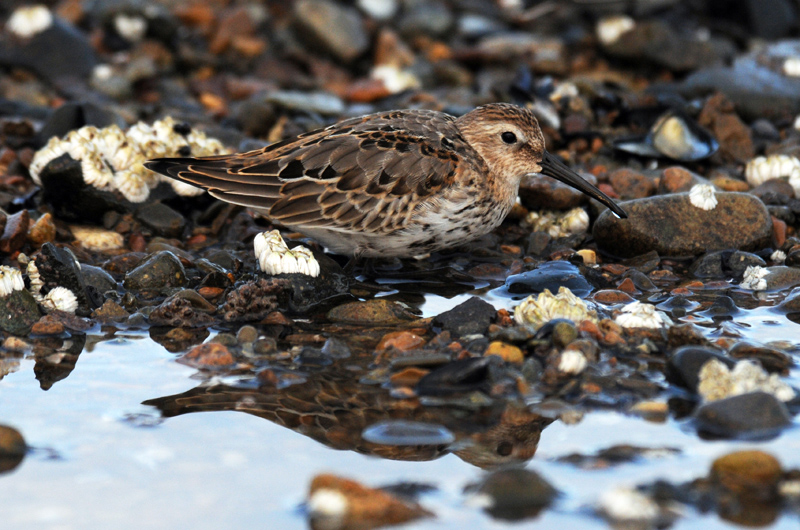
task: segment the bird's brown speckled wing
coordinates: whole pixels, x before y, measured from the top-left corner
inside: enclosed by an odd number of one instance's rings
[[[203,158],[168,158],[152,160],[146,164],[149,169],[206,189],[216,198],[264,211],[272,219],[288,225],[374,232],[390,231],[404,226],[418,201],[451,185],[460,171],[481,171],[474,165],[483,163],[462,137],[451,116],[433,111],[395,111],[355,118],[247,153]]]

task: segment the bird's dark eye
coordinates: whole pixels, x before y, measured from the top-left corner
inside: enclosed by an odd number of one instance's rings
[[[513,451],[513,445],[510,443],[505,441],[499,443],[496,449],[497,454],[504,457],[510,455]]]
[[[512,132],[503,132],[501,135],[501,139],[507,144],[512,144],[516,143],[517,139],[516,135]]]

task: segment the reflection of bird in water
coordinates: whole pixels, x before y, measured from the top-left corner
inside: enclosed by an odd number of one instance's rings
[[[499,402],[494,406],[471,410],[455,407],[424,406],[415,400],[399,400],[390,396],[388,391],[377,386],[358,384],[352,374],[328,373],[310,375],[308,381],[279,389],[271,385],[255,389],[219,385],[198,387],[181,394],[149,400],[143,403],[157,407],[166,418],[192,412],[235,410],[261,417],[300,433],[334,449],[349,450],[394,460],[421,461],[431,460],[451,452],[473,465],[485,468],[528,461],[535,453],[542,429],[552,421],[529,411],[521,404],[513,402]],[[455,442],[448,444],[426,445],[390,445],[368,442],[361,437],[366,427],[388,420],[403,420],[443,426],[455,436]]]

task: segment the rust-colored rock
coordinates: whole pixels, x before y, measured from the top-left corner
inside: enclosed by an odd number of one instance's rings
[[[21,248],[24,244],[27,237],[30,221],[28,211],[23,209],[15,214],[8,216],[2,236],[0,236],[0,252],[11,253]]]
[[[308,504],[313,527],[317,527],[313,521],[335,521],[340,524],[329,527],[348,528],[371,528],[382,526],[396,525],[422,517],[433,515],[417,504],[407,502],[383,490],[369,488],[357,482],[329,474],[321,474],[313,478],[310,488]]]
[[[417,318],[402,305],[396,302],[381,299],[347,303],[336,307],[328,311],[328,318],[334,322],[365,325],[389,325],[409,322]]]
[[[31,330],[31,334],[35,335],[52,336],[60,335],[66,331],[66,329],[63,323],[44,318],[33,324]]]
[[[410,367],[392,375],[390,378],[391,385],[396,387],[400,386],[411,387],[415,386],[419,381],[423,377],[431,371],[416,367]]]
[[[719,144],[718,156],[726,163],[735,162],[744,162],[754,157],[755,153],[750,129],[736,114],[733,103],[723,94],[719,92],[708,99],[698,118],[698,123],[709,130],[717,140]]]
[[[499,341],[492,342],[484,353],[485,356],[496,355],[500,357],[507,362],[520,364],[523,362],[524,358],[522,351],[518,347]]]
[[[600,249],[610,254],[621,257],[631,257],[655,251],[661,256],[679,256],[698,255],[710,251],[727,249],[758,250],[771,245],[773,225],[769,212],[759,199],[747,193],[720,192],[715,194],[718,204],[713,210],[704,210],[691,204],[687,193],[651,197],[627,202],[622,205],[628,214],[628,219],[619,219],[609,211],[602,212],[595,224],[593,234]]]
[[[409,331],[399,331],[395,332],[390,332],[383,336],[376,348],[376,351],[380,352],[392,348],[399,351],[407,351],[419,348],[425,344],[425,339],[416,334]]]
[[[630,303],[635,299],[628,294],[620,290],[601,290],[596,292],[593,297],[594,300],[599,303],[608,304]]]
[[[782,475],[781,465],[775,457],[765,452],[755,450],[732,452],[713,461],[710,473],[710,479],[718,485],[740,497],[751,500],[766,501],[777,500],[777,487]]]
[[[56,236],[56,227],[52,216],[50,213],[46,213],[34,222],[30,228],[28,235],[28,240],[35,245],[40,246],[45,243],[54,241]]]
[[[658,194],[676,193],[688,191],[696,184],[700,182],[700,177],[684,168],[679,166],[671,166],[663,170],[658,187]]]
[[[183,363],[198,367],[207,368],[211,368],[230,367],[236,363],[230,351],[225,345],[218,343],[211,342],[198,345],[178,359]]]
[[[622,168],[611,172],[608,177],[609,182],[622,200],[643,198],[651,195],[657,190],[653,180],[642,174],[627,168]]]

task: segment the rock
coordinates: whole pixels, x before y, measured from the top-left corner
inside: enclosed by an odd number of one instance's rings
[[[127,311],[118,304],[112,300],[108,299],[104,303],[100,308],[94,310],[91,315],[92,318],[102,323],[123,322],[127,320],[130,315]]]
[[[219,311],[223,319],[227,322],[260,320],[277,309],[279,305],[279,298],[286,298],[285,292],[290,288],[290,282],[284,279],[279,280],[274,278],[262,279],[255,281],[247,282],[240,285],[234,290],[229,292],[224,303],[220,306]]]
[[[800,313],[800,288],[796,287],[791,290],[791,291],[784,299],[782,302],[773,308],[774,311],[784,313]]]
[[[0,473],[7,472],[17,467],[23,459],[28,449],[27,445],[23,437],[19,431],[11,427],[4,425],[0,425]]]
[[[420,348],[426,343],[425,339],[414,333],[409,331],[396,331],[387,333],[382,338],[374,350],[381,352],[390,349],[403,352]]]
[[[470,493],[490,497],[489,505],[486,509],[487,513],[498,519],[514,521],[535,516],[554,501],[559,492],[535,471],[524,469],[507,469],[492,473],[479,484],[466,488]]]
[[[324,52],[331,54],[339,60],[346,63],[352,62],[366,51],[369,46],[369,39],[358,11],[350,7],[338,4],[328,0],[300,0],[294,3],[294,22],[302,33],[301,41],[310,41]]]
[[[492,320],[494,319],[496,311],[492,305],[476,297],[473,297],[450,310],[435,317],[433,321],[433,326],[440,328],[444,331],[448,331],[455,337],[477,334],[484,334]]]
[[[313,477],[307,502],[311,528],[373,528],[381,526],[397,525],[419,518],[433,515],[415,503],[403,500],[383,490],[369,488],[351,480],[328,474],[323,474]]]
[[[643,174],[627,168],[621,168],[611,172],[608,177],[609,182],[622,200],[627,200],[647,197],[651,195],[655,192],[656,188],[654,181]]]
[[[266,102],[291,111],[299,111],[312,113],[316,113],[327,116],[337,116],[342,114],[345,110],[345,104],[340,98],[332,94],[324,93],[320,92],[316,93],[308,93],[296,91],[277,91],[269,94],[266,99]]]
[[[781,429],[791,425],[791,417],[785,405],[775,397],[764,392],[754,392],[736,396],[705,404],[699,407],[695,412],[694,416],[696,427],[701,433],[724,438],[735,438],[762,439],[776,437]]]
[[[795,197],[794,189],[787,179],[777,178],[772,178],[751,189],[750,193],[761,199],[766,204],[773,204],[777,201],[782,201],[782,197],[788,199]]]
[[[103,128],[115,124],[123,130],[128,126],[123,118],[114,112],[90,102],[66,102],[52,112],[38,134],[39,143],[44,144],[52,137],[64,137],[71,131],[87,125],[92,125],[98,128]]]
[[[727,249],[759,250],[770,245],[772,238],[772,220],[764,204],[754,196],[743,193],[720,192],[715,194],[718,204],[713,210],[706,210],[693,206],[689,200],[688,193],[652,197],[625,202],[623,206],[628,214],[628,219],[619,219],[611,211],[604,211],[596,221],[593,231],[594,238],[601,250],[620,257],[632,257],[654,250],[663,256],[675,256],[698,255],[708,251]]]
[[[396,325],[412,321],[418,318],[414,315],[403,305],[397,302],[381,299],[351,302],[335,307],[328,312],[327,318],[334,322],[362,325]]]
[[[48,213],[46,213],[38,218],[30,227],[27,237],[30,242],[37,246],[40,246],[45,243],[54,241],[56,236],[56,227],[52,215]]]
[[[587,202],[587,196],[564,183],[546,176],[534,174],[524,176],[520,184],[519,196],[523,205],[532,210],[544,209],[567,210],[581,205]],[[596,181],[593,175],[584,173],[581,176],[594,185]]]
[[[775,457],[765,452],[753,450],[730,453],[716,459],[712,465],[709,477],[712,482],[730,492],[746,502],[773,502],[778,501],[778,485],[783,475],[783,471],[779,462]]]
[[[22,210],[12,215],[8,216],[5,225],[0,241],[0,252],[10,254],[20,249],[25,243],[29,228],[30,218],[27,210]]]
[[[177,238],[181,236],[186,225],[186,221],[183,216],[165,204],[159,203],[149,203],[138,208],[135,214],[136,218],[147,228],[151,230],[155,235],[170,238]]]
[[[87,290],[92,289],[101,295],[109,291],[116,291],[117,287],[117,283],[109,273],[99,267],[83,264],[80,271]]]
[[[30,332],[32,327],[40,318],[40,312],[37,303],[29,292],[24,290],[15,290],[7,296],[0,298],[0,329],[13,335],[24,336]]]
[[[97,62],[92,45],[87,35],[62,19],[54,17],[51,26],[27,39],[21,39],[12,35],[7,35],[0,39],[0,64],[9,67],[22,67],[32,71],[49,83],[57,85],[67,82],[71,79],[87,79]],[[52,53],[56,49],[60,53]]]
[[[745,163],[756,155],[750,130],[742,121],[735,112],[733,104],[721,93],[717,93],[708,99],[698,118],[698,123],[709,130],[720,144],[718,153],[721,160],[726,163]]]
[[[791,367],[795,364],[791,356],[776,349],[744,341],[736,343],[729,348],[728,355],[736,360],[747,359],[756,361],[768,372],[786,374]]]
[[[689,270],[690,274],[697,278],[741,278],[748,267],[753,266],[766,266],[766,262],[762,258],[755,254],[747,252],[726,250],[722,251],[710,252],[705,254],[692,263]]]
[[[700,370],[706,362],[712,359],[716,359],[723,363],[730,368],[735,367],[736,361],[724,356],[719,350],[697,346],[684,346],[676,350],[670,357],[667,366],[667,378],[671,383],[682,386],[696,393],[699,382],[699,374]]]
[[[122,285],[127,289],[135,292],[148,291],[162,292],[185,285],[187,281],[185,271],[181,262],[173,253],[166,251],[161,251],[152,255],[137,267],[126,274]]]
[[[800,285],[800,268],[781,266],[773,266],[771,267],[753,267],[746,270],[743,278],[740,287],[757,291],[775,291],[784,290],[795,286]]]
[[[578,267],[567,261],[551,261],[540,264],[537,269],[510,276],[506,280],[504,287],[496,289],[497,293],[517,299],[526,295],[540,293],[546,290],[557,292],[560,287],[566,287],[578,297],[584,297],[591,293],[593,288],[581,273]]]
[[[495,341],[490,343],[484,354],[486,356],[494,355],[499,357],[506,362],[518,364],[522,364],[524,357],[520,348],[500,341]]]
[[[688,192],[696,184],[704,184],[709,182],[706,179],[680,166],[671,166],[663,170],[659,182],[657,190],[657,194],[662,195],[673,193]]]
[[[168,298],[151,312],[148,318],[152,325],[158,325],[189,328],[206,327],[214,323],[214,319],[207,313],[213,312],[216,308],[203,299],[193,290],[183,290],[173,295]],[[185,297],[179,295],[187,291],[195,294],[202,302]]]
[[[35,259],[35,263],[44,284],[43,289],[44,293],[57,287],[63,287],[70,290],[76,297],[78,304],[77,314],[85,316],[94,308],[102,304],[102,297],[98,297],[96,291],[87,288],[82,275],[80,266],[72,252],[65,248],[57,247],[51,243],[46,243],[42,247],[40,252]]]
[[[182,363],[199,368],[227,368],[232,366],[236,363],[234,357],[226,346],[217,342],[210,342],[196,346],[178,359]]]
[[[434,370],[422,378],[417,385],[416,390],[419,395],[441,396],[478,391],[489,392],[491,384],[491,366],[502,365],[502,361],[495,356],[469,358],[450,362]]]
[[[419,36],[444,36],[454,24],[454,17],[447,4],[439,0],[414,0],[406,3],[407,7],[398,24],[401,31],[404,35],[412,37]]]

